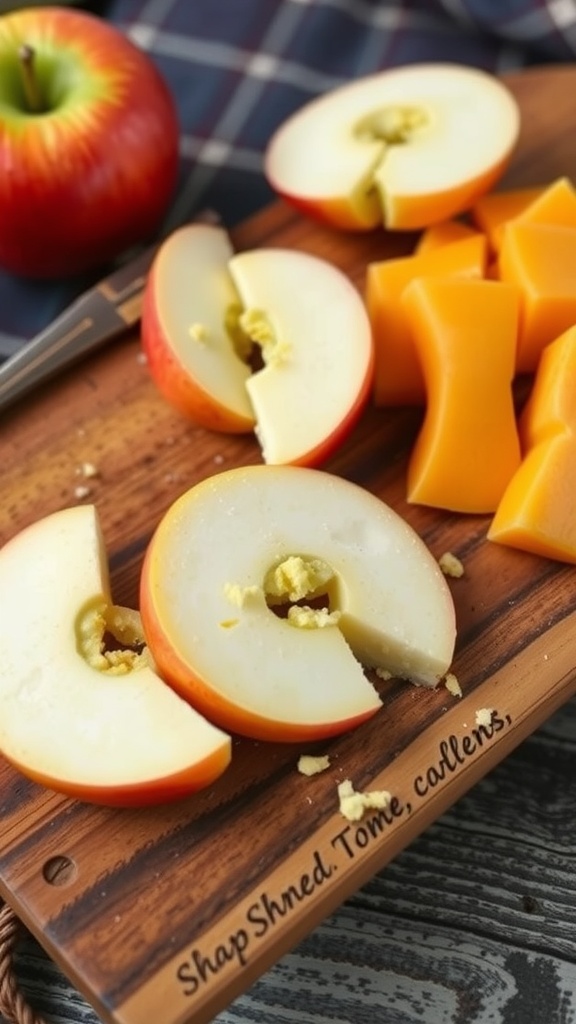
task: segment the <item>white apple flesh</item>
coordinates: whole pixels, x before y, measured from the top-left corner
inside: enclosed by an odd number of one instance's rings
[[[306,104],[279,126],[269,142],[265,156],[265,174],[275,191],[305,212],[342,228],[369,229],[381,224],[390,229],[418,229],[450,217],[469,207],[476,197],[491,188],[506,167],[519,133],[519,110],[513,95],[500,81],[481,70],[450,64],[418,64],[366,76],[337,88]]]
[[[81,506],[56,512],[22,531],[0,551],[0,708],[0,752],[25,775],[54,789],[85,800],[114,805],[148,804],[178,798],[209,784],[228,766],[231,753],[230,738],[202,717],[159,678],[146,655],[125,651],[107,656],[100,651],[97,621],[130,623],[130,612],[111,606],[107,565],[99,523],[93,506]]]
[[[280,249],[263,249],[233,254],[227,234],[219,227],[192,224],[173,233],[160,249],[147,284],[142,321],[142,340],[151,372],[161,392],[183,412],[211,430],[256,430],[264,461],[273,464],[316,464],[326,458],[349,433],[369,397],[373,372],[373,345],[367,311],[357,290],[343,273],[326,261],[302,252]],[[251,346],[260,347],[262,367],[252,373],[248,363]]]
[[[327,262],[307,254],[283,249],[260,249],[238,254],[230,261],[229,268],[246,311],[255,310],[252,329],[257,332],[259,327],[269,335],[263,349],[265,366],[246,379],[246,387],[256,419],[256,430],[264,461],[269,464],[309,464],[325,457],[345,435],[364,405],[372,378],[373,354],[371,330],[364,305],[354,286],[341,272]]]
[[[149,369],[160,391],[185,415],[193,415],[200,425],[232,432],[251,431],[254,425],[254,416],[245,386],[251,368],[240,356],[234,344],[233,331],[241,310],[240,298],[226,267],[234,253],[229,237],[223,229],[206,224],[192,224],[174,231],[158,250],[146,284],[142,316],[141,335]]]
[[[146,554],[141,583],[141,612],[146,638],[161,674],[186,698],[221,727],[259,739],[294,741],[334,735],[358,724],[378,711],[380,700],[363,667],[381,669],[424,686],[435,686],[450,667],[455,641],[455,613],[450,591],[434,557],[408,523],[375,496],[344,479],[311,468],[255,466],[227,471],[198,484],[179,498],[160,522]],[[272,608],[279,600],[315,600],[323,594],[326,607],[322,612],[296,609],[295,618],[278,616]],[[287,581],[287,594],[269,584],[278,568]],[[318,576],[317,565],[329,570]]]

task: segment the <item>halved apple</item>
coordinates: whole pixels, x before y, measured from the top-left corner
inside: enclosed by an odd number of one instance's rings
[[[259,739],[293,741],[326,737],[354,727],[377,712],[381,702],[363,667],[379,669],[433,688],[450,667],[455,641],[455,613],[450,591],[434,557],[409,524],[383,502],[359,486],[326,472],[302,467],[254,466],[232,469],[202,481],[180,497],[161,520],[146,553],[142,572],[140,606],[146,638],[161,673],[186,699],[223,728]]]
[[[305,213],[342,229],[370,229],[382,224],[389,229],[420,229],[463,211],[493,186],[507,165],[519,133],[519,108],[510,91],[499,80],[480,70],[452,64],[416,64],[367,76],[339,87],[306,104],[286,120],[273,135],[265,153],[265,174],[275,191]]]
[[[366,309],[358,291],[344,274],[326,261],[302,252],[279,249],[263,249],[234,254],[227,233],[220,227],[192,224],[173,232],[160,248],[147,281],[142,318],[142,341],[152,376],[167,399],[202,426],[218,431],[256,431],[265,463],[319,464],[342,442],[358,418],[370,395],[374,361],[371,331]],[[254,348],[258,348],[260,368],[252,372]]]
[[[111,605],[107,563],[98,519],[93,506],[81,506],[58,511],[25,529],[0,550],[0,752],[29,778],[53,789],[87,801],[124,806],[155,803],[179,798],[211,783],[227,767],[231,754],[231,738],[209,723],[160,679],[146,650],[106,648],[106,632],[114,635],[121,644],[143,643],[138,613]]]

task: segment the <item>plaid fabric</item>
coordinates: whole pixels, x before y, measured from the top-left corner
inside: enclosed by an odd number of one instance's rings
[[[454,61],[499,72],[551,61],[572,62],[576,53],[576,0],[259,0],[111,0],[107,3],[83,4],[113,22],[152,57],[167,80],[177,103],[181,127],[181,172],[177,194],[165,228],[171,228],[191,217],[196,210],[208,206],[219,212],[225,224],[232,225],[274,198],[262,175],[262,153],[273,130],[289,114],[316,95],[353,78],[388,67],[422,61]],[[57,314],[90,280],[37,285],[0,274],[0,357],[9,355]]]

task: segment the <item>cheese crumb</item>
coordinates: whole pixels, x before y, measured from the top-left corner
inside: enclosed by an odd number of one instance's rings
[[[374,670],[377,677],[382,680],[387,681],[393,678],[392,673],[387,669],[382,667],[378,667]]]
[[[329,768],[330,764],[330,760],[328,755],[317,756],[309,755],[301,755],[298,761],[298,771],[305,776],[309,777],[319,773]]]
[[[262,594],[262,590],[258,585],[242,586],[239,584],[226,583],[224,586],[224,592],[229,602],[239,608],[243,608],[249,599]]]
[[[99,472],[96,466],[91,462],[85,461],[77,468],[76,473],[82,476],[86,479],[93,478],[98,476]]]
[[[476,711],[475,716],[476,725],[481,726],[490,727],[492,720],[494,709],[490,708],[481,708]]]
[[[359,821],[363,816],[366,810],[373,809],[381,809],[387,807],[391,800],[390,792],[383,790],[376,790],[365,792],[359,792],[354,790],[351,780],[347,779],[338,784],[339,810],[348,821]]]
[[[290,624],[298,628],[307,629],[314,629],[337,625],[341,616],[340,610],[331,612],[328,608],[315,609],[307,606],[293,606],[288,609],[287,618]]]
[[[305,558],[301,556],[289,556],[266,574],[264,585],[266,593],[269,598],[277,598],[281,600],[297,601],[314,594],[320,593],[334,577],[334,570],[320,558]]]
[[[76,624],[77,641],[79,653],[92,668],[103,673],[114,675],[125,675],[146,666],[153,667],[152,658],[143,640],[143,633],[139,612],[119,606],[110,606],[103,603],[84,609]],[[128,648],[110,650],[106,647],[105,636],[108,631],[120,642],[134,645]]]
[[[260,347],[263,361],[267,365],[278,365],[286,361],[290,354],[290,344],[277,338],[272,324],[266,312],[256,308],[250,308],[242,312],[239,317],[239,327],[249,339]]]
[[[81,500],[86,498],[91,494],[91,489],[84,485],[79,485],[74,488],[74,496],[77,500]]]
[[[209,332],[205,324],[196,322],[191,324],[188,330],[188,333],[191,339],[197,342],[204,343],[209,339]]]
[[[463,564],[459,558],[450,552],[445,552],[440,558],[438,563],[443,573],[447,576],[455,578],[459,578],[463,576],[464,572],[464,568]]]
[[[456,676],[452,673],[448,673],[445,678],[445,687],[451,695],[458,697],[462,697],[462,690],[458,680]]]

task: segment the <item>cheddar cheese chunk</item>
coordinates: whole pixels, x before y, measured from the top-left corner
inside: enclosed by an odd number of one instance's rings
[[[426,253],[371,263],[368,267],[366,285],[366,303],[372,327],[375,351],[374,403],[379,406],[422,405],[425,399],[424,383],[402,300],[402,295],[407,285],[417,277],[452,274],[464,277],[482,278],[486,262],[486,241],[480,233],[471,237],[446,245]]]
[[[520,431],[524,454],[521,464],[511,479],[499,504],[488,532],[490,540],[558,560],[576,562],[576,325],[548,345],[543,352],[530,396],[521,416]]]
[[[487,237],[490,249],[494,252],[498,251],[501,245],[504,226],[524,212],[546,189],[540,188],[527,188],[515,190],[488,193],[480,197],[470,210],[472,220],[479,230],[483,232]]]
[[[517,219],[524,223],[537,223],[576,228],[576,192],[568,178],[560,178],[555,181],[530,203],[519,215]]]
[[[512,393],[518,316],[518,294],[515,288],[497,281],[469,280],[453,276],[421,278],[413,282],[406,290],[403,301],[421,364],[426,388],[426,409],[422,425],[409,460],[407,483],[407,501],[464,513],[487,513],[495,510],[510,479],[520,463],[520,447]]]
[[[445,245],[471,237],[479,233],[476,229],[462,221],[450,219],[436,223],[423,231],[414,250],[415,255],[421,255],[432,251]]]
[[[499,257],[499,274],[501,280],[519,287],[521,306],[517,358],[517,372],[535,372],[543,348],[576,322],[576,228],[518,220],[507,225]]]

